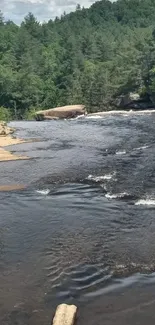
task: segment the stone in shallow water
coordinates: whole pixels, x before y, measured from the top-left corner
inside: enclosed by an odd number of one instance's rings
[[[74,305],[73,305],[62,304],[57,307],[55,315],[53,321],[53,325],[72,325],[74,324],[77,311],[77,307]]]

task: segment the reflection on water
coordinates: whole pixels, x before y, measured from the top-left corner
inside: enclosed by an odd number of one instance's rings
[[[144,324],[145,315],[152,315],[149,324],[154,324],[155,318],[153,308],[155,303],[152,297],[155,283],[155,235],[154,206],[155,194],[154,183],[155,179],[154,130],[154,115],[150,116],[121,116],[113,117],[109,116],[103,119],[79,119],[75,121],[33,122],[20,122],[13,125],[18,127],[18,136],[26,138],[30,137],[39,138],[41,142],[27,143],[13,147],[15,152],[21,152],[33,158],[29,161],[3,163],[0,165],[2,186],[0,194],[1,209],[0,214],[0,307],[0,318],[1,324],[34,324],[49,324],[56,305],[61,302],[75,303],[80,307],[79,324],[113,324],[117,322],[125,324]],[[21,184],[27,184],[26,188],[21,188]]]

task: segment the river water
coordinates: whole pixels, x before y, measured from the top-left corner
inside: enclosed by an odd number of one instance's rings
[[[16,136],[26,139],[28,143],[8,147],[9,151],[31,157],[30,160],[15,161],[0,163],[0,185],[24,185],[26,189],[0,193],[0,325],[50,325],[56,305],[63,302],[74,303],[79,307],[79,311],[77,324],[82,325],[87,324],[146,324],[153,325],[155,321],[155,167],[155,114],[146,114],[142,115],[132,114],[123,114],[95,118],[88,117],[65,121],[35,122],[12,122],[11,126],[16,127]]]

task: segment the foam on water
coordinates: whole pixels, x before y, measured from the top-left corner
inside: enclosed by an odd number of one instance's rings
[[[122,150],[118,151],[116,151],[116,155],[122,155],[126,154],[126,151],[124,150],[120,151]]]
[[[147,115],[152,115],[150,114],[155,113],[155,110],[149,109],[151,110],[139,110],[141,111],[137,110],[138,111],[134,110],[128,110],[130,111],[121,110],[115,110],[107,111],[103,111],[96,113],[85,115],[85,118],[90,119],[99,119],[103,118],[107,116],[111,116],[116,115],[126,117],[130,117],[134,115],[136,116],[137,115],[142,115],[140,116]]]
[[[144,150],[150,147],[147,145],[144,146],[136,148],[136,150]]]
[[[99,115],[91,115],[93,116],[89,115],[91,116],[85,116],[86,119],[102,119],[106,116],[101,115],[103,116]]]
[[[84,114],[80,115],[76,117],[68,119],[64,119],[67,120],[71,120],[69,121],[76,120],[83,118],[85,118],[85,116],[87,115]]]
[[[115,194],[113,194],[108,193],[104,196],[109,199],[124,198],[129,196],[129,194],[125,192],[121,193]]]
[[[97,182],[101,182],[105,180],[111,180],[115,174],[114,173],[112,174],[107,174],[99,176],[89,175],[87,179],[93,181]]]
[[[48,195],[50,191],[49,189],[44,189],[42,190],[37,190],[36,192],[42,195]]]
[[[142,199],[138,200],[135,204],[136,205],[142,205],[155,206],[155,199]]]

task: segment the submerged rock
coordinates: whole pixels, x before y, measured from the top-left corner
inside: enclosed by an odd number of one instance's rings
[[[46,110],[42,110],[35,113],[35,119],[39,121],[45,120],[60,119],[75,118],[81,115],[85,115],[87,113],[84,105],[70,105],[68,106],[59,107],[55,108]]]

